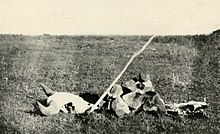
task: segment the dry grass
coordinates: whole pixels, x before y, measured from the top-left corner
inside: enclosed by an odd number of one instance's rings
[[[208,44],[201,46],[194,44],[189,44],[181,45],[173,43],[167,43],[155,42],[150,44],[148,48],[155,48],[156,51],[148,49],[132,62],[125,74],[120,78],[119,83],[132,78],[140,73],[145,74],[150,74],[155,87],[166,103],[181,102],[192,100],[197,100],[202,101],[205,96],[210,105],[207,111],[209,118],[203,119],[190,119],[186,118],[185,121],[175,118],[165,116],[159,119],[146,113],[134,116],[128,116],[120,119],[107,115],[93,113],[89,115],[81,115],[75,116],[71,114],[60,114],[47,117],[34,113],[36,100],[42,99],[46,98],[38,83],[42,82],[56,91],[77,92],[89,92],[102,94],[122,69],[133,53],[140,49],[147,39],[147,37],[129,36],[113,36],[105,37],[89,36],[67,37],[56,36],[46,37],[32,37],[12,38],[10,35],[11,39],[1,39],[0,44],[0,88],[1,92],[0,96],[1,100],[0,105],[0,133],[12,133],[16,132],[21,133],[219,133],[220,129],[220,122],[219,89],[218,85],[219,79],[219,49]],[[172,72],[180,74],[180,80],[188,84],[190,88],[184,89],[180,88],[172,89]]]

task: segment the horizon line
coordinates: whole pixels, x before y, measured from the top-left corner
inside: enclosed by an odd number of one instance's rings
[[[58,34],[46,33],[47,32],[40,34],[31,34],[15,33],[0,33],[0,35],[15,35],[30,36],[45,36],[43,35],[47,36],[45,35],[54,36],[152,36],[155,34]],[[201,35],[209,35],[213,33],[213,32],[217,30],[213,30],[212,32],[206,33],[202,33],[186,34],[156,34],[156,36],[186,36]]]

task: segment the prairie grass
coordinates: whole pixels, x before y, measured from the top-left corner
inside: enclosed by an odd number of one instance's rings
[[[46,99],[46,97],[39,85],[40,81],[55,91],[76,92],[87,92],[96,93],[101,95],[120,72],[134,52],[138,51],[148,38],[147,36],[34,36],[24,36],[2,35],[0,42],[0,88],[1,92],[0,97],[0,133],[101,133],[219,133],[220,129],[219,80],[219,45],[210,41],[205,44],[199,44],[194,40],[188,40],[184,37],[178,36],[179,42],[165,43],[159,40],[165,39],[165,37],[161,37],[152,42],[144,52],[135,59],[120,79],[118,83],[128,80],[136,76],[140,73],[144,75],[150,74],[151,78],[156,89],[159,93],[161,97],[166,103],[183,102],[191,100],[203,101],[204,96],[209,104],[207,111],[208,118],[202,119],[182,119],[166,116],[158,118],[146,113],[142,113],[138,115],[119,118],[108,115],[94,113],[87,115],[59,114],[46,117],[34,112],[36,109],[36,100]],[[172,88],[172,73],[179,74],[180,80],[188,85],[188,88]]]

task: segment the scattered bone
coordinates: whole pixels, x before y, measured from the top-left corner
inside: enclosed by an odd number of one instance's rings
[[[117,97],[117,98],[112,101],[111,107],[114,112],[115,112],[118,117],[123,117],[125,115],[130,113],[129,107],[128,107],[127,103],[124,102],[120,96]]]
[[[147,110],[152,108],[153,107],[157,107],[157,111],[155,112],[158,112],[160,114],[166,113],[166,109],[164,101],[163,101],[158,93],[154,91],[149,91],[145,93],[145,98],[143,106],[144,111],[148,111]]]
[[[142,95],[143,94],[137,91],[133,91],[133,92],[127,94],[123,96],[123,99],[128,106],[136,110],[141,107],[141,105],[144,103],[142,101],[144,96]]]
[[[146,77],[145,82],[142,83],[146,86],[144,87],[147,87],[152,88],[153,86],[153,85],[150,79],[150,75],[147,75],[147,79]]]
[[[130,81],[127,81],[124,83],[123,84],[124,87],[126,87],[132,91],[135,91],[137,87],[136,84],[137,83],[133,80],[128,80]]]
[[[118,85],[114,85],[108,94],[109,96],[113,98],[117,98],[118,96],[122,95],[123,91],[122,90],[122,86]]]
[[[167,108],[167,112],[171,114],[176,114],[182,116],[189,116],[193,115],[198,114],[198,113],[203,115],[206,116],[204,112],[204,109],[208,107],[208,104],[206,102],[190,101],[186,103],[179,103],[167,104],[166,106]]]

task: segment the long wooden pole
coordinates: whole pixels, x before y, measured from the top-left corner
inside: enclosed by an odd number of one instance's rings
[[[126,70],[133,60],[133,59],[143,52],[150,43],[154,38],[156,35],[156,34],[152,36],[140,50],[132,55],[131,59],[130,59],[121,72],[115,79],[107,89],[102,95],[99,99],[92,107],[90,111],[91,112],[93,112],[96,108],[97,110],[97,107],[104,98],[109,92],[111,89],[116,83],[120,78]]]

